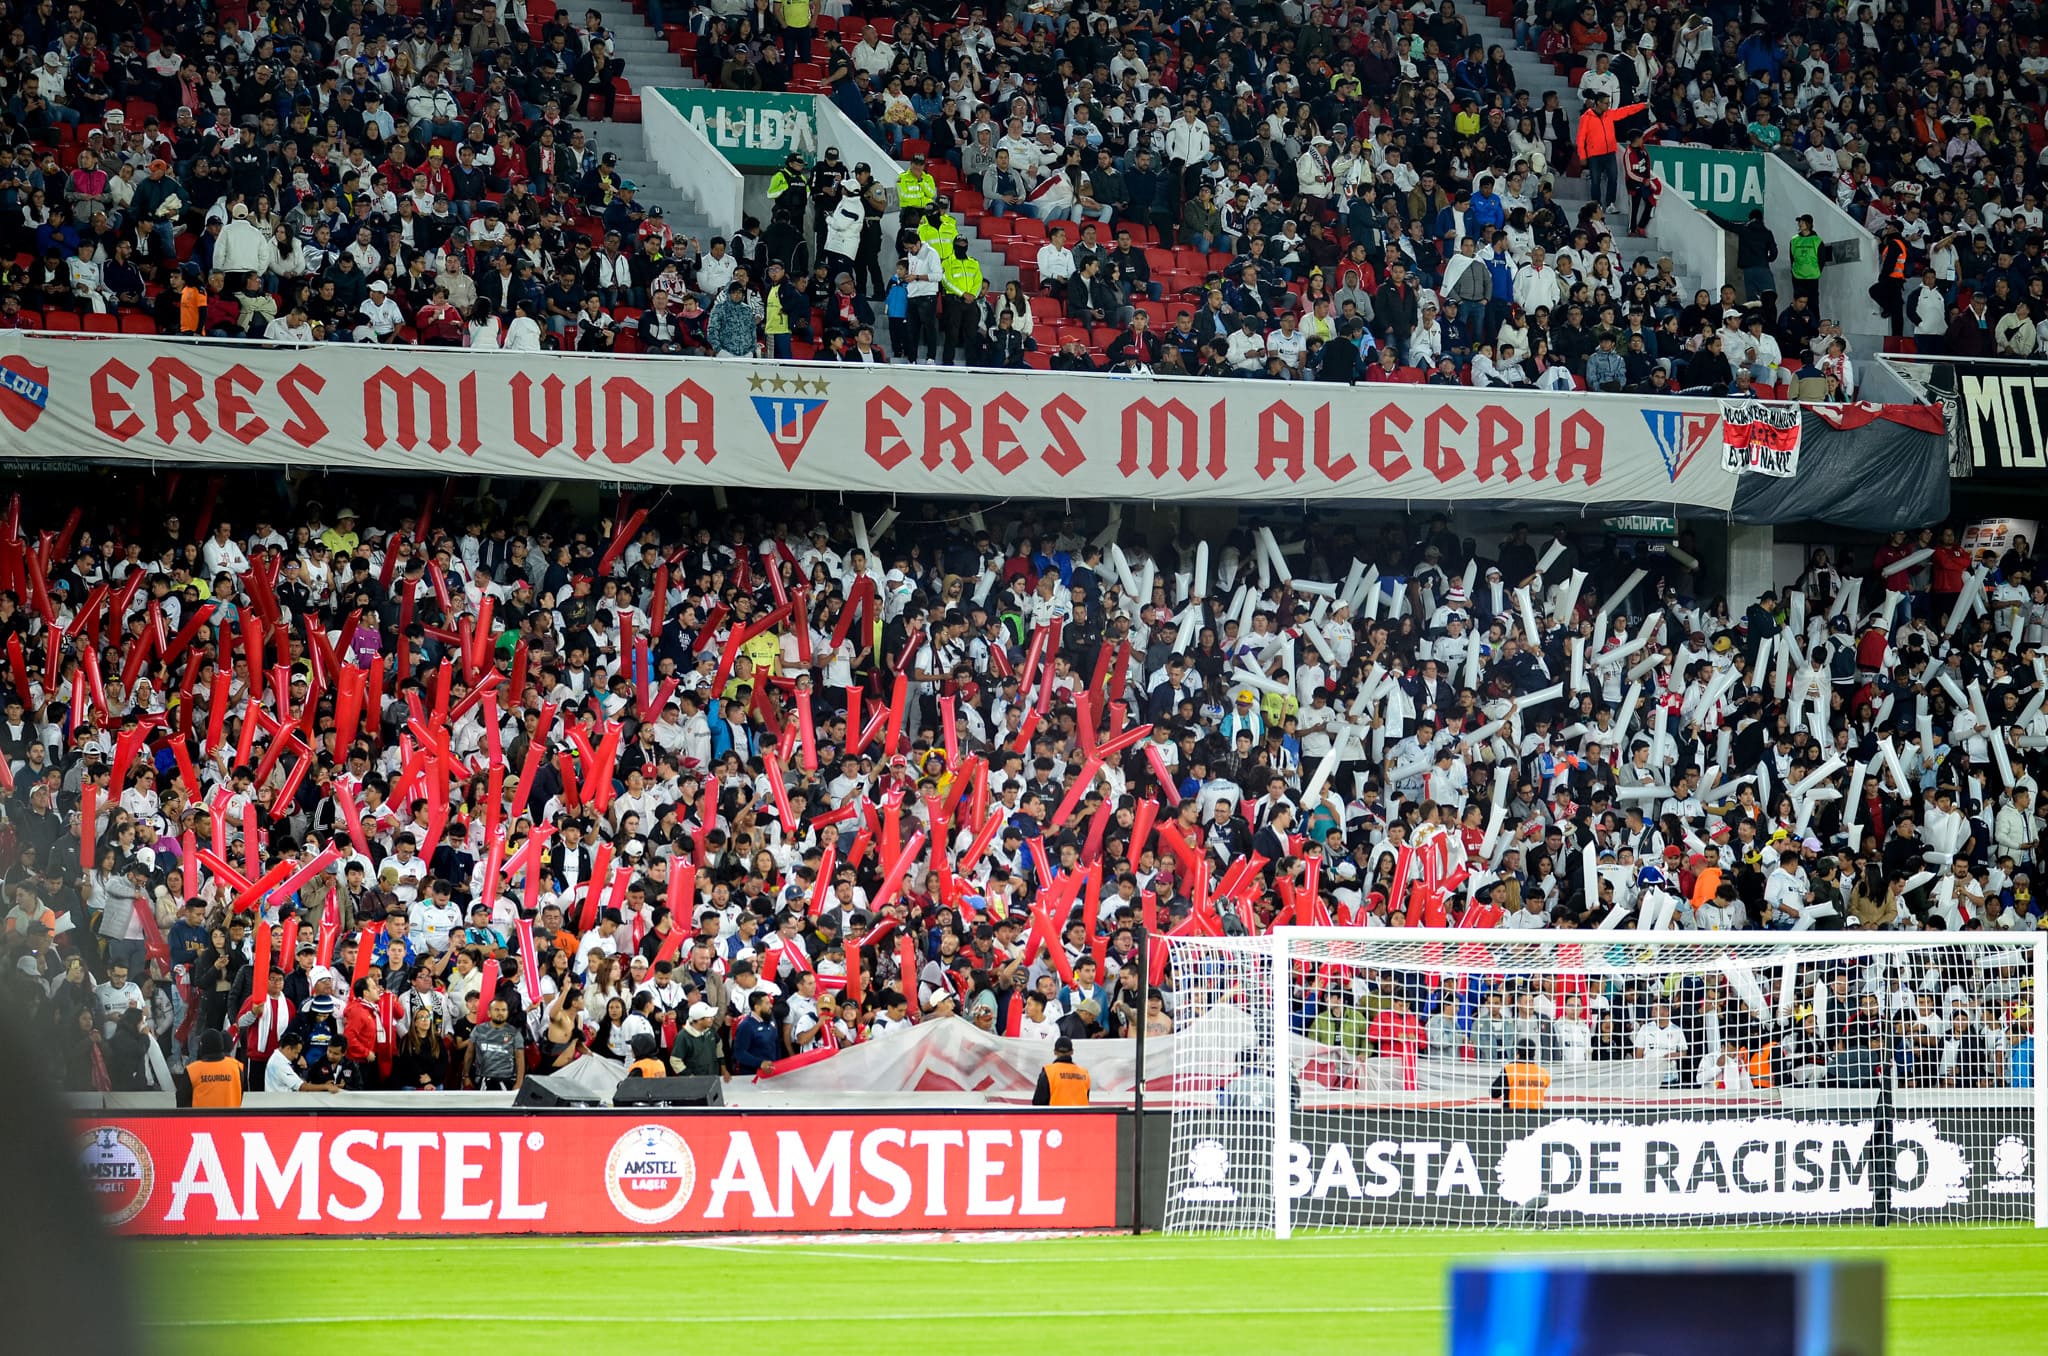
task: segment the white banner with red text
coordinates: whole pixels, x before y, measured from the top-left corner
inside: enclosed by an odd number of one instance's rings
[[[505,353],[335,344],[312,347],[15,332],[0,333],[0,457],[120,459],[229,465],[317,464],[367,470],[538,476],[791,489],[1024,497],[1460,500],[1484,499],[1727,511],[1737,480],[1720,473],[1722,403],[1405,385],[1331,385],[707,359]]]
[[[1115,1111],[991,1111],[741,1114],[575,1111],[465,1115],[197,1113],[107,1116],[80,1121],[76,1140],[80,1166],[107,1221],[120,1232],[149,1235],[220,1236],[542,1233],[557,1234],[1089,1229],[1113,1226],[1118,1196],[1117,1117]]]

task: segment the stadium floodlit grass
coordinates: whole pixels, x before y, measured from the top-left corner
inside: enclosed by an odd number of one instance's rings
[[[135,1242],[153,1324],[147,1349],[173,1356],[288,1352],[308,1356],[402,1349],[466,1352],[543,1349],[564,1343],[579,1356],[680,1348],[713,1335],[747,1349],[918,1350],[1035,1350],[1232,1356],[1312,1350],[1433,1356],[1443,1351],[1448,1266],[1510,1254],[1885,1258],[1891,1356],[1997,1356],[2048,1351],[2048,1231],[2008,1226],[1510,1232],[1493,1230],[1305,1235],[1285,1243],[1258,1238],[1106,1235],[1009,1242],[520,1238]]]

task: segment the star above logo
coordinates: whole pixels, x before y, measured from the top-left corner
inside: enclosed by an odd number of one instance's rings
[[[829,394],[829,383],[825,377],[808,378],[801,375],[791,378],[778,373],[765,377],[755,372],[748,377],[749,392],[760,392],[767,388],[779,393],[789,390],[799,395],[813,394],[823,396]]]

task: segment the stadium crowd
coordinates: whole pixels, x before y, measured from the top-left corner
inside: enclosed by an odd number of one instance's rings
[[[1784,25],[1651,5],[1500,6],[1523,44],[1576,79],[1568,101],[1520,88],[1503,48],[1474,43],[1456,5],[1070,7],[828,19],[808,0],[724,1],[689,13],[648,7],[711,84],[824,93],[910,163],[895,198],[831,151],[780,175],[770,215],[707,241],[679,240],[578,123],[614,113],[623,94],[604,13],[537,5],[259,4],[21,6],[3,51],[11,91],[0,127],[0,221],[13,262],[0,282],[0,324],[124,332],[620,352],[752,353],[1154,372],[1619,390],[1854,395],[1854,359],[1818,300],[1826,253],[1811,223],[1749,221],[1737,229],[1740,284],[1709,295],[1629,244],[1657,193],[1642,138],[1665,137],[1788,155],[1884,236],[1880,304],[1922,348],[2018,356],[2038,351],[2043,303],[2038,115],[2048,61],[2004,10],[1933,19],[1816,3]],[[965,220],[1020,266],[1021,282],[989,296],[957,232]],[[1566,213],[1552,194],[1558,174],[1581,173],[1594,201]],[[1792,297],[1768,290],[1768,264],[1780,249],[1791,257]],[[900,206],[902,228],[884,267],[883,217]]]
[[[0,513],[0,740],[4,982],[39,1011],[57,1073],[73,1089],[165,1087],[186,1054],[231,1042],[261,1087],[507,1087],[591,1053],[699,1074],[771,1075],[936,1020],[1045,1041],[1172,1031],[1177,1001],[1162,951],[1141,960],[1132,932],[1260,932],[1273,922],[1574,929],[1642,919],[1692,929],[2038,929],[2036,773],[2048,732],[2039,659],[2048,601],[2024,538],[1973,560],[1950,527],[1898,534],[1863,560],[1820,551],[1783,592],[1727,598],[1688,533],[1663,552],[1622,552],[1613,537],[1513,530],[1478,542],[1442,518],[1313,521],[1299,543],[1246,527],[1212,541],[1139,534],[1036,505],[979,513],[928,503],[870,519],[785,495],[613,507],[618,519],[495,501],[469,486],[379,496],[376,515],[266,491],[185,493],[136,480],[133,515],[33,492]],[[2021,1018],[2022,998],[1966,1010],[1934,994],[1942,1032]],[[1461,1029],[1477,1050],[1484,995],[1474,989]]]
[[[2034,357],[2042,312],[2040,114],[2048,60],[2004,11],[1961,13],[1945,25],[1866,4],[1810,5],[1789,21],[1745,7],[1501,3],[1488,8],[1572,87],[1531,97],[1501,45],[1481,42],[1455,5],[1252,6],[967,8],[957,23],[907,16],[818,24],[811,7],[712,5],[693,12],[695,73],[713,86],[821,91],[910,166],[900,198],[933,253],[909,239],[881,321],[830,305],[842,270],[868,300],[878,291],[881,201],[853,207],[845,169],[828,156],[809,177],[786,176],[750,275],[780,259],[807,321],[824,299],[828,315],[809,337],[881,322],[898,357],[950,361],[963,348],[980,363],[1275,376],[1694,390],[1789,386],[1814,399],[1854,392],[1819,299],[1829,252],[1812,222],[1750,220],[1735,229],[1738,286],[1712,296],[1687,285],[1667,260],[1628,250],[1660,192],[1644,143],[1667,140],[1783,155],[1882,239],[1877,304],[1925,352]],[[952,248],[958,219],[998,246],[1024,280],[1001,298],[979,298],[980,268]],[[1581,174],[1593,201],[1568,214],[1553,197],[1558,174]],[[1795,295],[1775,295],[1768,265],[1786,252]]]

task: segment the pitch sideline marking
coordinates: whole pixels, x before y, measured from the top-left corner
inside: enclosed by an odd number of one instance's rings
[[[421,1314],[391,1315],[352,1314],[327,1316],[292,1315],[239,1318],[206,1318],[146,1320],[149,1327],[190,1328],[342,1325],[391,1322],[420,1322]],[[1272,1317],[1443,1312],[1447,1305],[1427,1305],[1343,1306],[1189,1309],[1175,1307],[1175,1315],[1231,1317],[1251,1316]],[[845,1323],[845,1315],[720,1314],[700,1316],[642,1316],[636,1322],[671,1326],[737,1323],[786,1325],[793,1322]],[[972,1322],[1044,1318],[1044,1310],[1027,1311],[915,1312],[860,1315],[863,1322]],[[494,1314],[434,1314],[429,1317],[437,1322],[528,1324],[557,1323],[602,1315],[565,1315],[558,1313],[510,1315]],[[1149,1316],[1140,1308],[1060,1310],[1061,1318],[1142,1319]]]
[[[800,1246],[845,1259],[899,1260],[905,1255],[877,1253],[876,1247],[920,1242],[921,1236],[875,1234],[873,1244],[848,1241],[837,1235],[749,1236],[744,1244],[721,1237],[660,1237],[491,1235],[438,1237],[399,1236],[247,1240],[164,1237],[131,1239],[149,1246],[201,1245],[211,1252],[260,1251],[267,1255],[293,1249],[339,1251],[371,1247],[460,1248],[483,1242],[495,1247],[540,1248],[584,1241],[603,1246],[729,1248],[752,1247],[784,1253]],[[1225,1261],[1272,1259],[1317,1248],[1334,1261],[1350,1256],[1387,1257],[1384,1233],[1372,1239],[1297,1237],[1284,1246],[1256,1252],[1203,1251],[1200,1237],[1152,1234],[1141,1246],[1161,1248],[1161,1253]],[[1828,1243],[1826,1249],[1839,1252],[1923,1252],[1980,1251],[1987,1241],[2022,1247],[2048,1247],[2048,1232],[2036,1239],[2034,1229],[2016,1229],[1950,1243]],[[1476,1239],[1444,1240],[1443,1250],[1424,1247],[1394,1251],[1396,1257],[1466,1260],[1492,1255],[1476,1251]],[[1556,1251],[1554,1245],[1572,1241],[1555,1233],[1529,1233],[1495,1240],[1505,1252]],[[1732,1234],[1723,1242],[1688,1242],[1670,1251],[1712,1251],[1753,1246],[1757,1240],[1746,1234]],[[1090,1266],[1101,1262],[1100,1254],[1059,1256],[1049,1253],[1028,1258],[1032,1262]],[[1643,1248],[1572,1247],[1573,1256],[1638,1256]],[[985,1241],[994,1246],[1014,1246],[1047,1241],[1042,1235],[1005,1235]],[[1120,1232],[1065,1235],[1076,1241],[1124,1241],[1130,1237]],[[1795,1251],[1798,1245],[1789,1236],[1768,1245]],[[791,1239],[788,1244],[774,1245],[777,1236]],[[957,1243],[981,1240],[930,1239]],[[830,1245],[822,1243],[829,1237],[842,1239]]]
[[[373,1322],[418,1322],[421,1315],[333,1315],[145,1320],[145,1326],[159,1328],[220,1328],[345,1325]],[[1440,1304],[1176,1309],[1174,1313],[1205,1317],[1273,1317],[1446,1312],[1449,1306]],[[744,1315],[723,1314],[711,1316],[645,1316],[639,1322],[673,1326],[724,1323],[845,1322],[844,1315]],[[1043,1317],[1042,1311],[986,1312],[971,1313],[902,1313],[861,1315],[862,1322],[1018,1320]],[[2048,1291],[1946,1293],[1888,1295],[1888,1301],[1910,1302],[2048,1299]],[[428,1321],[521,1324],[573,1322],[579,1315],[544,1314],[515,1315],[495,1314],[435,1314]],[[1139,1308],[1088,1310],[1063,1310],[1062,1316],[1078,1318],[1146,1318]]]

